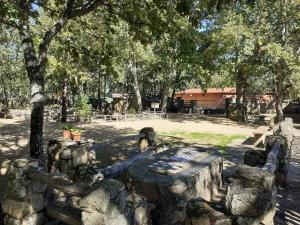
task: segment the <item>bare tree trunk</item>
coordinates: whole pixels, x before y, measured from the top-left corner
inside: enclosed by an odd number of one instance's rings
[[[61,114],[61,122],[67,122],[67,84],[68,80],[66,76],[67,75],[65,71],[65,77],[63,81],[62,92],[62,106],[61,111],[62,109]]]

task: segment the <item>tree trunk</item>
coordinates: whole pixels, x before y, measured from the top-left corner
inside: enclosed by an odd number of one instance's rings
[[[131,75],[132,73],[133,79],[133,87],[135,92],[136,102],[137,112],[142,112],[142,100],[140,91],[139,87],[137,71],[136,63],[134,62],[130,62],[129,64],[129,68]]]
[[[166,80],[163,84],[163,86],[161,96],[161,107],[160,105],[161,111],[166,112],[167,108],[167,103],[169,92],[169,84]]]
[[[101,74],[99,70],[98,77],[98,81],[97,96],[97,108],[100,109],[100,105],[101,93]]]
[[[281,58],[278,63],[277,68],[276,86],[277,86],[276,102],[275,106],[276,112],[276,117],[274,121],[279,122],[283,121],[283,109],[282,105],[284,97],[284,93],[285,87],[284,83],[286,78],[286,73],[285,68],[286,70],[286,65],[285,60]],[[286,51],[287,45],[287,33],[288,31],[287,26],[287,21],[286,19],[287,15],[286,8],[288,4],[287,0],[283,0],[281,6],[282,16],[281,20],[282,20],[281,43],[281,44],[284,48]]]
[[[245,121],[246,120],[245,105],[244,101],[246,97],[244,91],[245,93],[246,78],[242,70],[240,69],[238,69],[236,79],[236,109],[238,110],[239,114],[242,117],[238,118],[243,121]]]
[[[67,75],[65,71],[65,77],[63,81],[62,92],[62,100],[61,117],[61,122],[67,122],[67,79],[66,75]]]
[[[277,85],[276,103],[275,102],[276,116],[275,121],[278,122],[284,121],[283,120],[283,109],[282,105],[284,97],[284,92],[285,86],[284,88],[285,74],[282,65],[278,65],[277,72],[278,72],[277,76],[276,87]]]
[[[40,75],[42,74],[34,74],[36,75],[31,75],[31,102],[32,106],[31,115],[31,122],[30,145],[30,155],[33,159],[34,158],[42,159],[44,154],[43,147],[43,128],[44,106],[45,99],[44,92],[44,85],[43,76]]]
[[[242,71],[240,69],[237,71],[236,84],[236,102],[237,106],[241,104],[243,98],[244,86],[244,77]]]
[[[177,85],[178,85],[180,78],[181,71],[176,71],[176,75],[174,84],[173,88],[170,102],[172,103],[170,104],[174,104],[175,97]]]

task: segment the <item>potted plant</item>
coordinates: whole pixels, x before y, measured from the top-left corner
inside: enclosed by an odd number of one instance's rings
[[[71,139],[72,137],[73,141],[78,142],[80,142],[81,137],[81,133],[79,129],[72,129],[71,132]]]
[[[65,124],[63,127],[63,138],[66,139],[71,138],[71,133],[72,125],[68,124]]]

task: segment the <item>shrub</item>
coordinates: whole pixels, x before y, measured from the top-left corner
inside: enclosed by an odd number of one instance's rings
[[[91,114],[91,108],[92,108],[90,104],[88,104],[88,97],[84,95],[79,95],[75,100],[74,107],[76,115],[82,118],[87,119],[88,119]]]

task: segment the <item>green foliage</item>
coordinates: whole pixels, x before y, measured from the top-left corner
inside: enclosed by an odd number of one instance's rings
[[[77,128],[73,128],[71,130],[70,128],[70,132],[73,134],[71,135],[79,135],[83,132],[79,129]]]
[[[85,119],[89,118],[89,117],[91,114],[91,106],[92,105],[88,104],[88,97],[84,95],[80,95],[75,98],[74,107],[76,115]]]
[[[130,108],[127,113],[130,114],[136,114],[136,110],[134,108]]]
[[[63,125],[63,130],[67,130],[71,131],[74,127],[72,124],[67,123]]]

